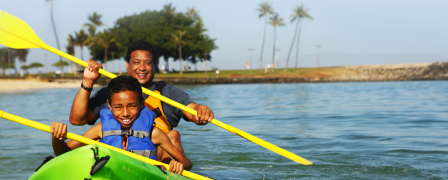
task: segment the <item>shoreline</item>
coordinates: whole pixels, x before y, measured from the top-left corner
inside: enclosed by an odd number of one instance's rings
[[[154,81],[163,81],[169,84],[176,85],[195,85],[218,84],[240,84],[263,83],[313,83],[320,82],[324,83],[329,82],[367,82],[390,81],[411,81],[434,80],[448,80],[448,62],[436,62],[434,63],[420,63],[398,64],[377,65],[357,66],[331,67],[324,67],[317,69],[307,74],[295,75],[264,74],[262,75],[250,75],[230,74],[230,77],[199,77],[177,76],[165,77],[155,76]],[[79,88],[82,81],[82,77],[50,78],[28,78],[28,79],[16,77],[8,78],[0,77],[0,94],[29,92],[46,89],[55,88]],[[95,86],[98,87],[109,84],[110,79],[103,76],[97,82]]]
[[[80,83],[71,82],[61,83],[53,82],[49,82],[45,80],[33,79],[0,79],[0,94],[10,94],[31,92],[48,89],[59,88],[78,88],[80,87]]]

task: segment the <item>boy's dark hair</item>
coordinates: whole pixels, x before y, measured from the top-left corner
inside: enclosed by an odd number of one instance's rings
[[[128,47],[127,52],[125,59],[129,64],[129,62],[131,57],[131,53],[134,51],[139,50],[144,50],[150,52],[151,56],[152,56],[151,58],[155,57],[155,54],[154,49],[150,43],[146,41],[136,41],[132,43],[130,43],[132,44]]]
[[[108,85],[108,96],[109,104],[111,104],[111,96],[115,93],[117,93],[125,91],[132,91],[137,93],[138,95],[139,101],[142,102],[143,100],[142,93],[142,89],[140,84],[138,80],[137,79],[130,76],[117,76],[117,77],[111,80]]]

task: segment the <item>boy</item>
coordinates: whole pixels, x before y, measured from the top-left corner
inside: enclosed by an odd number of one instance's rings
[[[181,174],[183,169],[190,170],[192,167],[192,162],[175,147],[171,143],[165,132],[154,126],[154,121],[155,115],[144,104],[141,86],[138,80],[129,76],[119,76],[110,81],[108,88],[108,108],[101,109],[101,123],[96,124],[82,136],[95,140],[126,150],[157,160],[157,155],[156,148],[159,146],[171,155],[175,160],[170,161],[170,171],[177,174]],[[54,122],[51,127],[53,149],[56,156],[85,145],[86,144],[71,140],[66,143],[64,137],[67,131],[67,127],[64,123]]]

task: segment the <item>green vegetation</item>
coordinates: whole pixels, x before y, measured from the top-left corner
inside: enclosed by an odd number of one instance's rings
[[[52,64],[52,66],[58,67],[61,66],[59,67],[69,66],[69,63],[67,61],[63,60],[64,61],[59,61],[55,63]]]
[[[18,73],[16,63],[16,58],[19,62],[24,63],[25,63],[27,59],[28,58],[26,58],[29,52],[29,49],[18,49],[4,48],[0,48],[0,67],[2,70],[1,75],[4,75],[6,70],[11,74],[11,69],[15,70],[14,71],[14,74],[17,75]]]

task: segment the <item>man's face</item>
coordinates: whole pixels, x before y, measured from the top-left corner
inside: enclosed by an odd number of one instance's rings
[[[129,128],[131,127],[134,120],[138,118],[140,111],[142,107],[142,103],[140,102],[138,97],[138,93],[133,91],[123,91],[121,92],[112,94],[110,103],[108,103],[110,109],[115,119],[125,128]]]
[[[131,56],[129,62],[126,62],[127,69],[128,73],[128,75],[133,77],[137,79],[140,83],[141,85],[145,86],[149,86],[152,82],[154,75],[153,69],[154,65],[152,58],[152,56],[149,51],[141,50],[136,50],[131,53]]]

